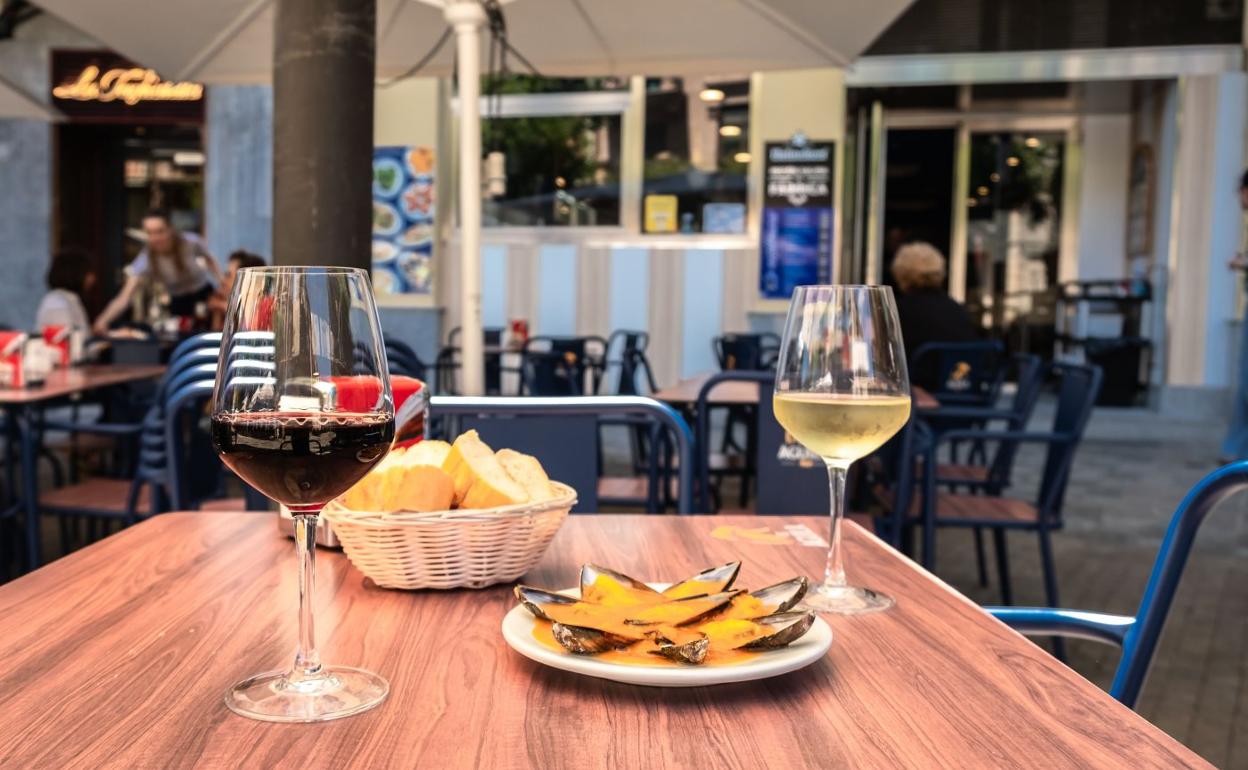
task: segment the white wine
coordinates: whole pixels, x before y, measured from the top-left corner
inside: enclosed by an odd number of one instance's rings
[[[817,455],[830,460],[852,461],[862,458],[881,446],[904,425],[910,415],[911,399],[907,396],[868,395],[864,396],[805,392],[777,392],[772,402],[777,420],[793,437]]]

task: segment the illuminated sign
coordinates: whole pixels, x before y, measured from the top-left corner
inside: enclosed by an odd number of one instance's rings
[[[93,64],[87,66],[70,82],[57,86],[53,90],[53,96],[58,99],[86,102],[121,102],[133,106],[145,101],[200,101],[203,97],[204,85],[191,82],[175,82],[162,80],[154,70],[136,67],[103,69]]]

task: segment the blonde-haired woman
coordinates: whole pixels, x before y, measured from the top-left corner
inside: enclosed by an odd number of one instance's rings
[[[913,242],[903,246],[897,251],[890,269],[900,291],[897,306],[912,382],[930,390],[937,390],[941,387],[934,357],[926,357],[931,365],[919,370],[914,369],[913,353],[927,343],[949,343],[974,341],[981,338],[980,331],[971,319],[964,307],[946,293],[944,283],[947,275],[945,258],[934,246],[924,242]]]

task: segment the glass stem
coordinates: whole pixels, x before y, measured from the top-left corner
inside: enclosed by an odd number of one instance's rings
[[[315,580],[315,559],[318,512],[314,511],[310,513],[294,513],[296,553],[299,565],[299,640],[293,668],[288,676],[293,682],[317,677],[321,671],[321,664],[315,641],[314,614]]]
[[[825,575],[824,586],[839,588],[847,585],[843,564],[841,531],[845,505],[846,480],[849,462],[825,459],[829,477],[831,522],[828,554]]]

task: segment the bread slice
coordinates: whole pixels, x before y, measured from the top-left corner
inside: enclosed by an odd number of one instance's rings
[[[541,464],[535,457],[509,449],[500,449],[495,456],[509,476],[525,489],[529,502],[538,502],[550,499],[555,495],[548,476]]]
[[[394,510],[390,505],[390,490],[402,472],[401,465],[404,458],[405,450],[400,448],[393,450],[373,468],[364,477],[341,496],[340,503],[349,510],[365,512],[388,512]]]
[[[450,510],[454,500],[454,484],[452,478],[440,467],[451,450],[451,445],[441,441],[423,441],[406,448],[392,473],[393,478],[386,486],[389,510],[424,512]]]
[[[471,430],[457,437],[441,468],[450,475],[454,484],[455,507],[470,509],[481,509],[527,502],[528,495],[524,488],[507,473],[489,446],[482,441],[475,430]]]
[[[409,466],[418,465],[425,465],[441,467],[445,461],[451,450],[451,445],[445,441],[435,440],[425,440],[409,446],[405,451],[403,457],[404,464]]]

